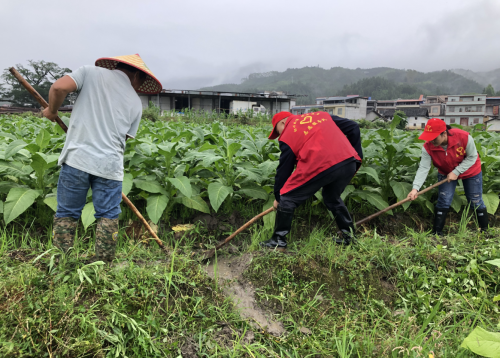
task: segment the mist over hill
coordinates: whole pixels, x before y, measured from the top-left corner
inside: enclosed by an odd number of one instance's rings
[[[252,73],[239,84],[223,84],[215,86],[201,88],[205,90],[250,92],[273,91],[284,91],[290,94],[298,94],[307,95],[307,97],[299,97],[297,103],[302,104],[314,103],[315,98],[321,96],[328,96],[354,94],[369,96],[375,99],[414,98],[420,95],[481,93],[485,85],[483,81],[479,82],[473,78],[473,73],[466,76],[454,71],[446,70],[425,73],[413,70],[406,70],[383,67],[368,69],[351,69],[340,67],[334,67],[330,69],[325,69],[318,67],[303,67],[305,68],[288,69],[282,72],[276,71],[261,73]],[[476,79],[482,79],[478,75]],[[500,68],[498,71],[500,79]]]

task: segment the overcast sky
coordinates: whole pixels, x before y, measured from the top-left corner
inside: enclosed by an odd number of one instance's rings
[[[53,0],[0,0],[2,38],[0,54],[0,68],[4,69],[18,63],[25,64],[28,59],[52,61],[64,67],[75,69],[82,65],[93,64],[97,58],[139,53],[149,67],[167,89],[196,89],[200,87],[224,83],[238,83],[250,73],[318,65],[324,68],[339,66],[350,68],[370,68],[383,66],[424,71],[458,68],[485,71],[500,67],[500,0],[369,0],[347,1],[321,0],[256,0],[246,1],[206,0],[202,1],[104,0],[63,1]]]

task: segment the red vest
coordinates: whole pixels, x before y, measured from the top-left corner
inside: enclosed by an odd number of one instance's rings
[[[293,151],[297,159],[297,165],[295,170],[289,178],[279,193],[282,195],[302,185],[320,173],[336,164],[353,157],[361,162],[361,159],[344,134],[337,126],[328,113],[324,112],[316,112],[302,115],[295,115],[288,118],[279,140],[287,144]]]
[[[424,144],[424,147],[429,155],[430,155],[434,165],[437,167],[440,174],[446,175],[453,171],[464,159],[466,154],[465,149],[468,142],[469,133],[463,130],[457,128],[453,128],[448,131],[448,143],[446,152],[441,146],[435,146],[429,141]],[[468,170],[461,174],[458,178],[463,179],[473,177],[481,172],[481,162],[478,153],[478,157],[476,161]]]

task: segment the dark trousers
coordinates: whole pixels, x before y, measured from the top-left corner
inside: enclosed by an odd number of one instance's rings
[[[323,188],[322,193],[324,202],[328,209],[333,212],[337,211],[339,208],[346,207],[340,196],[355,174],[357,166],[355,161],[352,161],[325,175],[320,174],[301,186],[288,192],[285,194],[280,196],[280,207],[293,210],[315,194],[319,190]]]

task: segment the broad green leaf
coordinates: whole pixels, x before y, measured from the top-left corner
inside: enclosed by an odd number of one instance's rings
[[[398,201],[404,200],[412,189],[412,185],[409,183],[405,182],[401,182],[391,181],[390,184],[396,196]],[[404,210],[405,210],[411,205],[411,201],[408,201],[402,205]]]
[[[362,174],[366,174],[370,176],[379,184],[380,184],[380,180],[378,174],[374,168],[362,166],[358,171],[356,174],[358,175]]]
[[[276,161],[267,160],[266,162],[260,163],[257,167],[262,173],[263,178],[266,179],[271,176],[274,177],[276,170],[277,167],[279,163]]]
[[[57,211],[57,198],[54,194],[54,196],[48,196],[44,199],[44,203],[51,208],[54,212]]]
[[[40,151],[40,147],[37,145],[33,143],[32,143],[28,145],[23,149],[25,149],[29,151],[29,152],[33,154]]]
[[[357,190],[352,193],[367,201],[381,211],[389,206],[387,202],[378,194],[365,190],[364,191],[358,190]],[[392,210],[386,212],[392,215]]]
[[[219,208],[225,199],[229,194],[233,192],[233,189],[218,182],[214,182],[209,184],[207,189],[209,197],[209,199],[213,209],[217,212]]]
[[[198,151],[201,152],[212,149],[216,149],[218,147],[215,145],[210,144],[210,142],[205,142],[202,146],[198,148]]]
[[[401,121],[402,119],[398,114],[394,115],[393,119],[390,124],[391,131],[395,131],[394,130]]]
[[[252,198],[266,200],[267,202],[268,198],[268,194],[261,186],[253,184],[244,184],[246,185],[242,185],[241,189],[236,192],[239,194],[243,194]]]
[[[496,259],[492,260],[484,261],[487,263],[495,266],[500,267],[500,259]]]
[[[38,153],[37,153],[32,156],[32,157],[31,167],[34,169],[39,179],[42,178],[45,171],[49,166],[45,159]]]
[[[30,166],[26,166],[21,163],[17,162],[9,162],[1,160],[0,161],[0,174],[9,175],[19,178],[22,177],[29,175],[33,170]]]
[[[188,178],[184,176],[179,176],[181,177],[173,178],[168,178],[169,181],[179,190],[180,190],[183,195],[187,197],[191,197],[192,195],[192,189],[191,184],[189,178]]]
[[[189,208],[190,208],[209,214],[210,210],[207,204],[200,196],[190,197],[183,196],[177,200],[179,201],[184,205]]]
[[[2,214],[4,209],[4,202],[2,201],[0,201],[0,214]]]
[[[4,158],[7,159],[11,157],[17,153],[19,151],[28,145],[27,143],[26,143],[22,140],[15,140],[9,144],[5,150]]]
[[[486,193],[488,194],[483,194],[483,200],[487,208],[487,212],[492,215],[496,212],[499,205],[499,197],[497,193]]]
[[[159,193],[163,194],[167,194],[165,190],[158,181],[154,180],[153,180],[134,179],[133,182],[136,187],[147,192],[156,194]]]
[[[162,155],[167,159],[169,159],[173,157],[177,153],[175,149],[175,148],[178,143],[174,143],[170,142],[172,143],[166,143],[157,146],[158,148],[158,152]]]
[[[81,217],[85,230],[96,220],[94,214],[95,214],[95,210],[93,204],[93,202],[89,202],[84,206]]]
[[[193,134],[195,134],[198,139],[200,139],[200,143],[201,141],[203,144],[204,138],[204,134],[203,129],[199,127],[196,127],[191,130]]]
[[[457,213],[459,212],[462,205],[462,200],[459,195],[458,196],[455,192],[452,201],[451,206]]]
[[[125,173],[124,176],[122,184],[122,191],[125,195],[129,195],[128,194],[132,188],[133,184],[133,175],[130,173]]]
[[[41,129],[37,136],[35,141],[38,146],[42,149],[43,149],[49,144],[51,137],[50,132],[44,129]]]
[[[183,176],[187,168],[187,165],[185,164],[181,164],[177,166],[176,167],[174,170],[174,177],[179,177]]]
[[[346,197],[355,190],[355,187],[352,185],[347,185],[342,194],[341,195],[341,200],[345,200]]]
[[[142,143],[139,147],[140,147],[140,149],[146,157],[151,157],[152,153],[151,147],[150,144],[146,143]]]
[[[462,348],[465,348],[470,350],[474,353],[483,357],[498,358],[500,357],[500,333],[494,332],[490,332],[480,327],[476,327],[464,340],[461,345]]]
[[[35,200],[40,194],[39,192],[28,188],[15,187],[10,190],[4,205],[4,220],[6,225],[15,219],[33,204]]]
[[[272,212],[268,214],[263,217],[264,225],[264,229],[269,231],[274,229],[276,215],[276,211],[272,211]],[[262,210],[264,211],[268,209],[273,206],[275,200],[274,195],[269,195],[269,197],[267,201],[263,206]]]
[[[366,198],[368,202],[369,202],[380,210],[382,210],[388,207],[389,206],[387,202],[383,200],[383,198],[379,195],[374,193],[368,192],[366,192]],[[392,215],[391,211],[387,212],[390,213]]]
[[[147,206],[146,210],[151,220],[154,224],[157,224],[167,206],[169,200],[167,195],[163,195],[152,195],[148,197],[147,202]]]
[[[234,142],[230,144],[229,144],[227,152],[227,154],[229,158],[233,157],[235,153],[239,150],[242,145],[240,143]]]

